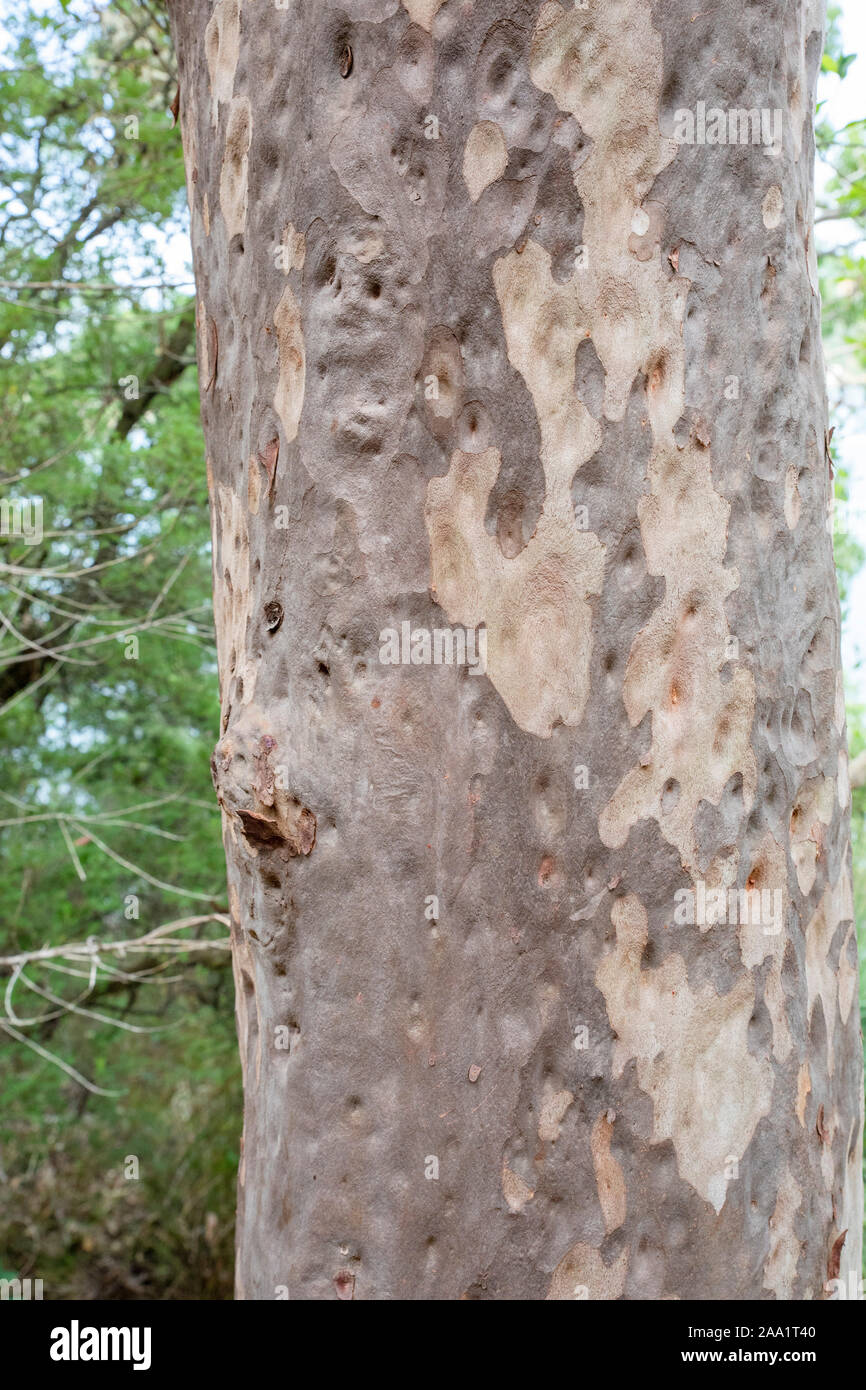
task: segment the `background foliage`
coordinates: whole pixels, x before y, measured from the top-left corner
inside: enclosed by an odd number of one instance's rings
[[[194,304],[172,244],[186,217],[181,145],[169,113],[177,83],[163,7],[122,0],[107,7],[55,2],[10,16],[0,75],[5,132],[0,143],[0,337],[3,458],[0,496],[44,498],[44,539],[39,546],[0,536],[0,682],[2,954],[95,937],[100,943],[134,937],[171,920],[225,908],[225,870],[208,760],[217,735],[218,705],[210,607],[210,540],[194,360]],[[103,973],[84,1004],[108,1022],[56,1012],[27,982],[70,999],[90,982],[62,974],[56,961],[8,979],[16,1018],[50,1015],[43,1024],[15,1030],[111,1095],[97,1094],[8,1032],[3,1041],[3,1101],[0,1119],[0,1271],[43,1278],[47,1298],[231,1298],[234,1195],[241,1097],[231,977],[224,951],[112,958],[121,975]],[[187,935],[225,937],[224,927],[214,922]]]
[[[186,213],[180,138],[170,115],[177,81],[164,9],[159,0],[35,0],[10,17],[0,55],[0,329],[1,497],[44,497],[44,537],[37,546],[0,535],[0,884],[0,955],[92,939],[104,944],[134,938],[166,922],[225,911],[224,863],[209,771],[219,712],[210,605],[210,538],[194,362],[194,299],[181,247]],[[4,1094],[0,1114],[0,1276],[40,1277],[50,1298],[230,1298],[241,1094],[228,957],[217,948],[104,955],[95,977],[86,957],[46,961],[0,979],[19,1025],[0,1032]],[[836,444],[863,414],[866,378],[864,121],[836,130],[819,111],[818,143],[822,158],[823,295]],[[866,920],[866,786],[854,791],[854,869],[858,922]],[[844,605],[865,556],[852,530],[840,523],[835,540]],[[843,81],[850,63],[833,24],[823,65],[832,81]],[[866,749],[866,711],[855,697],[848,708],[853,754]],[[181,930],[178,939],[224,939],[224,925],[218,919]],[[91,1014],[58,1009],[43,991],[70,999]],[[844,504],[848,477],[837,467],[836,494]]]

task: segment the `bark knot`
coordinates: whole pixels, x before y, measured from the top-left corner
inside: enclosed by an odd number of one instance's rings
[[[217,744],[211,763],[214,784],[219,804],[238,824],[248,846],[255,851],[277,851],[283,860],[311,854],[316,842],[317,820],[315,813],[281,785],[285,769],[272,766],[271,757],[278,748],[276,738],[266,733],[249,746],[229,732]]]

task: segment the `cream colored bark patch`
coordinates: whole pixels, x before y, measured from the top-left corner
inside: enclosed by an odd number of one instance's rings
[[[577,724],[582,716],[589,690],[589,655],[591,648],[591,612],[586,596],[601,592],[604,551],[596,536],[577,530],[570,512],[546,505],[531,541],[516,557],[506,558],[484,524],[487,501],[502,462],[498,451],[490,448],[482,453],[454,452],[449,474],[429,481],[425,521],[431,546],[431,591],[452,622],[471,628],[487,626],[487,673],[520,728],[547,738],[556,723]]]
[[[605,1225],[605,1233],[609,1234],[623,1224],[626,1218],[627,1204],[626,1184],[621,1166],[611,1152],[611,1143],[613,1132],[613,1120],[606,1111],[597,1119],[592,1131],[590,1144],[598,1194]]]
[[[446,0],[403,0],[403,4],[411,20],[429,33],[432,29],[432,21]]]
[[[620,1298],[623,1292],[628,1268],[628,1249],[623,1249],[617,1259],[609,1266],[605,1264],[599,1250],[582,1243],[576,1243],[554,1269],[546,1301],[595,1300],[613,1301]]]
[[[280,254],[278,260],[279,266],[287,276],[294,269],[303,270],[306,256],[306,246],[304,234],[296,230],[294,226],[290,221],[283,231],[280,243]]]
[[[509,359],[523,377],[535,403],[541,436],[541,459],[546,485],[545,509],[567,517],[576,530],[571,499],[571,484],[577,470],[596,452],[601,441],[601,428],[574,392],[574,365],[577,348],[586,337],[589,316],[579,297],[578,270],[565,285],[553,280],[550,255],[536,242],[528,242],[521,255],[512,253],[494,263],[494,283],[500,306]]]
[[[220,484],[217,489],[214,522],[214,621],[220,672],[227,673],[221,691],[223,709],[227,708],[232,676],[242,683],[242,702],[247,705],[253,698],[259,659],[250,659],[247,654],[247,627],[250,610],[250,551],[246,512],[238,496],[230,489]]]
[[[636,372],[642,369],[654,379],[657,399],[666,401],[678,376],[666,363],[682,356],[680,331],[685,290],[677,282],[670,293],[656,253],[641,244],[639,256],[629,251],[635,217],[656,176],[672,159],[675,146],[658,135],[658,109],[662,80],[661,42],[651,22],[648,2],[628,9],[596,6],[581,12],[550,3],[542,7],[531,45],[530,68],[533,81],[576,117],[592,142],[575,180],[584,208],[584,247],[575,247],[575,270],[566,284],[553,280],[549,253],[532,240],[494,264],[494,277],[509,357],[532,393],[539,424],[545,485],[544,507],[532,540],[519,554],[504,559],[483,528],[483,508],[498,469],[498,454],[476,455],[475,466],[455,454],[448,479],[432,481],[428,490],[428,520],[436,596],[453,622],[488,622],[488,674],[520,727],[546,738],[558,721],[572,726],[582,719],[589,687],[591,616],[588,599],[601,591],[604,551],[594,532],[577,530],[570,491],[575,474],[600,446],[601,427],[574,393],[574,361],[579,344],[591,336],[605,371],[604,414],[621,420]]]
[[[591,337],[605,371],[604,414],[621,420],[636,374],[644,373],[653,448],[648,470],[649,493],[638,508],[648,571],[666,581],[664,601],[632,645],[623,695],[633,725],[651,711],[653,742],[649,757],[625,776],[600,821],[601,839],[614,848],[625,843],[632,824],[651,815],[690,867],[697,861],[693,819],[701,799],[717,805],[730,776],[740,771],[747,811],[755,794],[756,766],[749,739],[754,710],[754,681],[746,668],[736,663],[730,681],[721,680],[721,668],[733,659],[723,600],[739,583],[737,571],[724,565],[729,505],[713,490],[706,438],[675,441],[674,429],[683,414],[685,371],[682,329],[689,282],[661,265],[663,209],[644,203],[657,175],[675,158],[676,145],[660,136],[658,119],[664,80],[662,47],[648,0],[628,5],[591,5],[586,9],[567,9],[555,2],[542,6],[531,46],[532,80],[577,120],[593,144],[574,178],[585,210],[583,256],[566,286],[551,283],[547,258],[534,243],[498,263],[494,270],[511,361],[523,372],[535,401],[543,441],[542,458],[563,492],[584,460],[594,424],[573,393],[574,352],[581,339]]]
[[[211,122],[214,127],[218,124],[220,103],[230,101],[232,97],[240,42],[241,0],[218,0],[205,30],[205,50],[210,80],[211,102]]]
[[[257,515],[261,496],[262,478],[262,471],[256,459],[251,456],[248,461],[248,506],[250,514]]]
[[[694,438],[681,449],[672,438],[670,414],[665,423],[665,438],[654,450],[649,466],[650,495],[641,499],[638,510],[648,572],[665,580],[665,598],[631,645],[622,694],[630,722],[635,727],[651,712],[652,736],[649,753],[624,777],[599,819],[599,834],[606,845],[621,848],[637,821],[655,817],[665,838],[679,850],[684,866],[695,873],[699,855],[693,819],[702,800],[718,806],[727,783],[737,773],[741,774],[744,809],[750,811],[756,789],[756,762],[750,739],[755,707],[755,682],[749,670],[739,663],[726,618],[725,599],[739,584],[738,572],[724,563],[730,505],[713,490],[708,454]],[[722,679],[723,666],[734,667],[728,681]]]
[[[556,3],[542,5],[531,46],[530,66],[533,83],[553,96],[560,109],[573,115],[593,143],[574,179],[585,211],[583,236],[585,256],[573,278],[571,293],[575,313],[583,319],[587,336],[591,336],[606,373],[604,414],[620,420],[636,373],[641,367],[649,374],[661,348],[674,348],[677,314],[671,315],[671,297],[682,294],[683,286],[674,280],[668,286],[659,263],[658,246],[640,248],[640,257],[630,249],[634,226],[649,227],[653,221],[641,207],[656,177],[673,159],[677,146],[660,136],[658,118],[663,80],[663,58],[660,34],[654,29],[648,0],[626,6],[593,4],[584,9],[567,9]]]
[[[781,188],[774,184],[768,190],[762,202],[762,218],[765,229],[773,230],[781,223],[784,212],[784,200]]]
[[[748,975],[741,976],[727,995],[717,995],[708,983],[692,992],[682,956],[669,955],[657,969],[642,970],[640,964],[648,933],[647,915],[638,897],[631,895],[616,902],[610,916],[616,930],[616,948],[601,960],[595,981],[605,998],[609,1020],[615,1033],[613,1076],[619,1076],[630,1059],[636,1060],[638,1085],[652,1098],[654,1114],[652,1143],[672,1140],[681,1176],[719,1212],[725,1202],[727,1180],[724,1172],[731,1156],[741,1161],[761,1117],[769,1113],[774,1079],[768,1062],[754,1057],[748,1049],[748,1028],[755,1002],[754,984]]]
[[[538,1137],[544,1142],[554,1142],[558,1139],[563,1118],[574,1100],[574,1094],[567,1089],[555,1090],[548,1081],[545,1085],[538,1123]]]
[[[574,356],[582,334],[580,324],[572,310],[569,290],[552,280],[549,255],[537,244],[529,242],[522,257],[512,255],[497,262],[493,270],[510,360],[524,377],[533,396],[541,430],[541,460],[545,478],[544,506],[531,540],[519,553],[505,555],[483,525],[487,501],[502,462],[498,450],[454,454],[448,476],[431,480],[427,497],[427,524],[431,545],[432,592],[451,620],[472,627],[486,622],[488,634],[488,674],[520,728],[547,738],[556,723],[579,724],[588,697],[592,643],[590,597],[601,592],[605,551],[594,532],[577,528],[569,491],[574,473],[597,449],[601,430],[573,391]]]
[[[339,243],[341,251],[352,256],[361,264],[366,265],[371,263],[384,253],[385,246],[382,237],[370,233],[363,235],[349,235],[342,238]]]
[[[796,465],[791,465],[786,469],[784,509],[786,523],[790,530],[795,530],[801,516],[801,498],[798,486],[798,469]]]
[[[834,779],[819,777],[806,781],[799,789],[792,812],[790,825],[791,845],[791,855],[796,869],[798,882],[801,892],[807,897],[812,890],[817,874],[817,863],[824,847],[824,831],[831,824],[835,794]]]
[[[498,124],[492,121],[484,121],[477,124],[470,133],[465,146],[463,162],[463,176],[472,202],[476,202],[485,188],[500,178],[508,165],[508,152],[504,135]]]
[[[282,422],[288,443],[296,438],[303,405],[305,390],[305,352],[301,321],[300,309],[291,287],[287,285],[274,312],[274,322],[277,332],[279,367],[279,377],[274,399],[274,407]]]
[[[805,1126],[805,1114],[807,1098],[811,1091],[811,1079],[808,1063],[802,1063],[798,1071],[796,1114],[801,1126]]]
[[[220,173],[220,206],[229,239],[235,235],[243,232],[246,224],[248,191],[248,152],[251,144],[252,126],[252,114],[249,100],[245,97],[232,98],[229,110],[225,150]]]
[[[521,1212],[523,1208],[534,1196],[534,1192],[524,1180],[510,1169],[506,1161],[503,1161],[501,1181],[503,1195],[511,1212],[515,1214]]]
[[[199,299],[197,303],[196,310],[196,333],[199,386],[201,392],[206,391],[212,382],[212,367],[216,365],[211,363],[211,337],[207,310],[204,300]]]
[[[778,1190],[775,1208],[769,1223],[770,1233],[770,1249],[764,1268],[763,1287],[775,1293],[776,1300],[792,1300],[797,1268],[802,1246],[796,1235],[794,1223],[796,1214],[802,1203],[802,1191],[787,1166]]]
[[[638,820],[655,817],[665,838],[679,850],[683,864],[695,873],[699,859],[694,820],[701,800],[718,806],[727,783],[737,773],[741,774],[744,809],[750,811],[756,789],[756,762],[750,739],[755,707],[755,680],[745,667],[736,663],[729,682],[720,676],[732,649],[723,600],[739,583],[737,572],[723,565],[729,507],[712,489],[709,465],[694,446],[681,454],[674,444],[656,452],[650,464],[651,494],[638,505],[648,573],[665,577],[665,600],[632,643],[622,693],[631,725],[636,726],[651,712],[653,736],[648,754],[625,776],[599,818],[599,835],[607,846],[622,847]]]

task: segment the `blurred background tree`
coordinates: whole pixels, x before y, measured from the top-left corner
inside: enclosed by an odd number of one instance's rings
[[[41,541],[0,535],[0,742],[4,772],[0,803],[3,956],[92,937],[102,944],[138,937],[164,922],[225,910],[225,866],[209,768],[219,712],[210,605],[210,538],[194,358],[194,301],[182,251],[186,210],[180,140],[170,114],[177,83],[164,9],[134,0],[99,7],[70,0],[9,14],[0,75],[5,131],[0,142],[0,413],[4,445],[0,497],[44,499]],[[235,1180],[241,1104],[229,957],[214,950],[104,953],[98,963],[62,958],[5,971],[6,1010],[0,1014],[4,1082],[0,1132],[0,1272],[43,1278],[47,1298],[231,1298]],[[193,939],[226,937],[219,920],[185,931]],[[46,991],[91,1012],[58,1010]]]
[[[0,57],[0,341],[1,499],[43,498],[43,535],[37,543],[0,534],[0,747],[5,775],[0,793],[0,955],[9,958],[91,939],[90,950],[0,966],[6,1005],[0,1016],[4,1084],[0,1124],[0,1277],[41,1277],[47,1298],[231,1298],[235,1185],[242,1102],[225,931],[225,872],[208,762],[219,730],[210,597],[210,536],[194,357],[195,311],[186,245],[186,200],[175,103],[177,82],[164,7],[158,0],[35,0],[10,17]],[[819,110],[819,233],[837,496],[836,548],[844,610],[849,619],[866,534],[849,502],[850,442],[866,418],[866,185],[865,120],[838,125]],[[866,790],[853,792],[855,896],[860,924],[866,908]],[[834,7],[823,64],[830,92],[852,65]],[[861,672],[851,670],[849,724],[853,756],[866,750],[866,709]],[[177,919],[195,919],[159,945],[113,949]]]

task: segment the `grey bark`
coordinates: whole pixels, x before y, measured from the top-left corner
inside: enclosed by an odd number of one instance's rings
[[[527,0],[173,1],[198,300],[199,358],[214,528],[214,580],[222,713],[213,774],[224,815],[245,1099],[238,1224],[238,1297],[264,1299],[821,1299],[860,1265],[862,1077],[849,862],[849,801],[813,224],[812,116],[824,14],[813,0],[713,5],[589,0],[584,8]],[[487,644],[486,671],[426,660],[425,634],[450,629]],[[408,622],[418,661],[388,665],[389,637]]]

